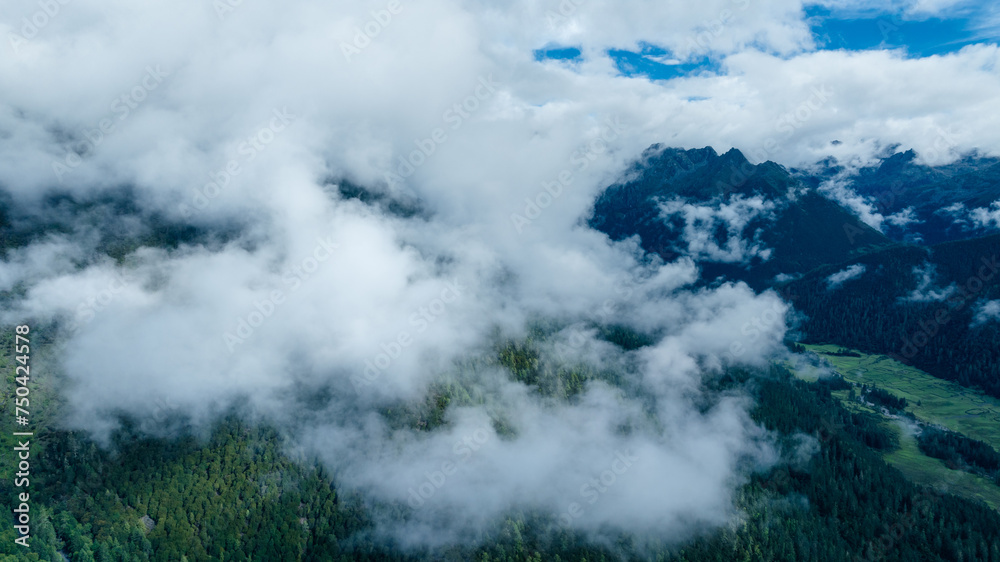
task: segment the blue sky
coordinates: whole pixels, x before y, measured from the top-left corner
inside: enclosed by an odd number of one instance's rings
[[[828,5],[830,1],[807,5],[804,10],[804,20],[812,35],[816,50],[903,50],[911,59],[956,52],[968,45],[978,43],[996,43],[1000,33],[1000,10],[986,2],[948,2],[949,6],[937,10],[931,15],[918,5],[881,2],[872,7],[864,3]],[[721,56],[717,54],[701,55],[693,60],[680,60],[667,50],[654,44],[641,42],[636,50],[610,49],[605,52],[614,62],[620,73],[625,76],[644,76],[654,80],[667,80],[678,77],[719,72]],[[583,60],[581,46],[548,45],[533,52],[537,61],[557,60],[575,63]]]
[[[954,52],[969,44],[997,39],[996,29],[990,29],[990,14],[986,6],[971,4],[944,12],[939,17],[919,18],[898,9],[889,11],[881,10],[838,10],[820,6],[811,6],[806,9],[806,16],[818,47],[824,49],[866,50],[871,49],[905,49],[910,56],[920,57]]]
[[[630,76],[643,75],[655,80],[664,80],[700,72],[710,72],[719,70],[718,63],[706,57],[692,61],[680,61],[673,57],[670,52],[658,46],[643,42],[637,52],[621,49],[611,49],[607,51],[608,56],[614,61],[617,68],[623,75]],[[534,51],[536,60],[556,60],[574,63],[582,60],[583,55],[580,47],[549,47]]]

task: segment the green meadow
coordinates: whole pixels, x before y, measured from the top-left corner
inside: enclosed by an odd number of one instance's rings
[[[987,479],[959,470],[951,470],[940,460],[926,456],[919,450],[915,436],[895,423],[900,435],[900,448],[883,456],[886,462],[894,466],[913,482],[946,492],[965,497],[979,499],[994,509],[1000,509],[1000,488]]]
[[[858,352],[859,357],[828,355],[842,349],[835,345],[805,345],[807,349],[823,357],[847,380],[852,383],[875,385],[907,400],[907,411],[913,413],[919,420],[943,426],[951,430],[988,443],[996,449],[1000,449],[1000,401],[954,383],[936,378],[917,369],[900,363],[884,355],[869,355]],[[884,459],[916,483],[965,497],[981,500],[994,509],[1000,509],[1000,488],[987,479],[959,470],[951,470],[940,460],[926,456],[919,450],[915,436],[905,428],[906,420],[885,419],[885,423],[891,426],[900,436],[900,448],[884,455]],[[850,410],[876,411],[859,402],[848,400],[849,391],[841,390],[833,393]]]
[[[996,399],[949,381],[936,378],[915,368],[907,366],[883,355],[869,355],[863,354],[859,357],[846,357],[827,355],[838,350],[841,346],[831,345],[805,345],[807,349],[821,355],[848,381],[859,384],[873,384],[907,400],[907,410],[923,421],[939,425],[972,438],[984,441],[1000,451],[1000,400]]]

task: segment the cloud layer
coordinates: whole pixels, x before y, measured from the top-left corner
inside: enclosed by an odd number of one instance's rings
[[[106,437],[120,412],[145,419],[164,404],[202,424],[231,406],[297,429],[301,445],[337,468],[338,480],[381,501],[410,505],[412,516],[389,527],[406,541],[469,536],[509,508],[537,508],[584,530],[610,525],[679,535],[697,524],[723,522],[731,513],[730,495],[745,465],[765,465],[774,459],[739,395],[696,408],[703,376],[731,361],[761,365],[781,349],[786,308],[777,297],[732,284],[701,292],[688,288],[698,273],[690,261],[647,264],[631,242],[615,245],[579,224],[597,194],[651,143],[742,148],[748,156],[796,166],[829,155],[863,164],[889,144],[916,148],[927,161],[945,160],[973,147],[995,154],[1000,147],[995,101],[1000,91],[997,46],[977,44],[953,55],[914,60],[892,52],[818,52],[798,1],[614,2],[593,0],[495,3],[461,1],[261,4],[74,0],[49,13],[33,4],[5,11],[0,27],[9,53],[0,59],[0,182],[25,221],[37,216],[55,190],[90,205],[65,216],[66,230],[36,236],[0,263],[0,284],[22,294],[2,316],[5,322],[59,320],[67,329],[57,347],[68,405],[66,424]],[[521,338],[540,317],[576,329],[580,362],[592,369],[613,368],[654,401],[652,423],[643,403],[617,386],[593,382],[575,402],[547,400],[494,365],[469,364],[489,355],[497,336]],[[705,52],[720,60],[720,70],[663,83],[620,75],[605,50],[637,47],[652,42],[686,57]],[[421,401],[441,381],[460,381],[477,399],[448,411],[447,424],[432,432],[392,426],[384,410]],[[150,216],[206,232],[228,232],[204,241],[138,249],[119,260],[99,256],[108,230],[127,240],[147,235]],[[654,336],[654,346],[625,354],[586,331],[593,324],[621,324]],[[580,63],[536,62],[531,51],[549,44],[582,46]],[[363,185],[384,201],[418,202],[420,213],[403,213],[347,196],[351,185]],[[711,220],[739,227],[742,213],[767,213],[764,203],[712,210]],[[124,186],[138,212],[125,216],[99,197]],[[766,252],[755,246],[730,249],[733,256]],[[511,224],[512,214],[530,214],[530,225]],[[513,428],[510,436],[496,433],[500,417]]]

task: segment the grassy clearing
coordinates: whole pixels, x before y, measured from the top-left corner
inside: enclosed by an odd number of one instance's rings
[[[916,438],[909,432],[897,427],[900,431],[900,449],[884,455],[886,461],[900,470],[911,481],[946,492],[965,497],[979,499],[994,509],[1000,509],[1000,488],[988,480],[966,472],[947,468],[943,461],[926,456],[918,448]]]
[[[830,352],[835,352],[841,347],[834,345],[807,345],[806,348],[819,354],[850,382],[876,385],[908,401],[907,410],[923,421],[940,425],[951,430],[988,443],[1000,451],[1000,401],[954,383],[936,378],[915,368],[904,365],[884,355],[861,355],[861,357],[844,357],[825,355]]]
[[[825,359],[848,381],[858,384],[873,384],[907,400],[907,411],[913,413],[919,420],[943,426],[951,430],[988,443],[995,448],[1000,449],[1000,401],[954,383],[935,378],[917,369],[902,364],[884,355],[869,355],[858,352],[859,357],[827,355],[843,348],[836,345],[806,345],[807,349],[816,353]],[[915,436],[905,428],[903,420],[893,420],[886,418],[885,422],[892,425],[900,437],[900,449],[882,455],[886,461],[898,469],[913,482],[965,497],[983,501],[992,508],[1000,510],[1000,488],[989,480],[960,470],[949,469],[943,461],[926,456],[919,450]],[[855,400],[849,400],[849,390],[832,392],[848,410],[882,413]]]

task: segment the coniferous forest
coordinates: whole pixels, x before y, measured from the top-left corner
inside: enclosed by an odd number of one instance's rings
[[[775,434],[783,449],[801,448],[804,440],[815,443],[810,455],[751,476],[737,488],[735,522],[682,544],[663,544],[655,537],[636,536],[619,529],[614,544],[596,544],[585,535],[561,529],[542,513],[511,512],[474,545],[424,552],[406,552],[372,536],[372,512],[362,497],[338,491],[336,478],[310,459],[290,459],[280,434],[240,419],[235,413],[220,421],[208,435],[155,440],[134,432],[126,420],[110,447],[101,447],[78,433],[54,431],[41,435],[36,505],[45,506],[35,515],[36,535],[30,555],[7,546],[5,560],[60,560],[63,553],[72,561],[165,560],[396,560],[423,559],[512,561],[517,560],[989,560],[1000,560],[1000,513],[980,503],[915,485],[881,459],[879,452],[897,446],[892,430],[873,416],[846,411],[830,393],[836,382],[803,383],[781,366],[762,371],[732,370],[708,382],[713,393],[744,389],[754,396],[753,419]],[[997,460],[979,444],[929,432],[920,445],[934,456],[946,456],[988,471]],[[525,349],[512,352],[508,347],[500,360],[515,369],[519,360],[532,361]]]

